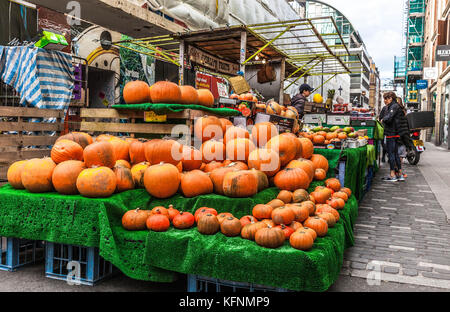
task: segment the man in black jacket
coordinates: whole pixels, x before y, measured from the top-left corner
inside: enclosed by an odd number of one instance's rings
[[[304,108],[306,101],[307,97],[309,97],[314,89],[307,84],[302,84],[299,89],[300,93],[294,96],[291,101],[291,106],[295,107],[298,112],[300,120],[304,115]]]
[[[400,158],[398,154],[398,148],[397,141],[400,137],[399,133],[400,125],[399,126],[401,114],[404,114],[401,108],[398,104],[396,100],[396,96],[394,92],[388,92],[383,95],[384,101],[387,107],[383,116],[381,120],[384,126],[384,133],[386,141],[386,146],[388,153],[390,168],[391,172],[389,177],[385,178],[386,181],[395,182],[400,181],[404,181],[401,164]],[[396,175],[398,171],[399,176]]]

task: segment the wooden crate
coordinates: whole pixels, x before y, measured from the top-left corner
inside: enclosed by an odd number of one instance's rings
[[[0,181],[6,181],[6,175],[9,165],[18,160],[46,157],[50,155],[51,148],[49,146],[53,145],[63,128],[62,120],[64,116],[64,110],[43,109],[22,107],[16,107],[0,106]],[[56,118],[56,123],[32,122],[31,118]],[[55,136],[50,136],[47,132],[56,132]]]
[[[81,118],[80,131],[87,132],[93,135],[106,133],[116,135],[120,133],[125,134],[131,137],[144,137],[149,136],[169,137],[173,135],[172,131],[174,126],[179,125],[186,125],[189,129],[191,137],[186,137],[186,144],[192,144],[193,127],[195,119],[207,115],[221,117],[210,113],[199,110],[192,110],[188,109],[177,113],[171,113],[167,114],[167,122],[162,123],[152,122],[144,122],[144,111],[140,110],[116,109],[95,109],[83,108],[81,111]],[[126,123],[120,122],[120,120],[126,121]]]

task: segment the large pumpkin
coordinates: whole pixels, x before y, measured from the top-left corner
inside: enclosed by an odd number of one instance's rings
[[[130,160],[129,153],[129,148],[130,144],[126,141],[116,137],[115,137],[109,140],[113,147],[115,157],[116,161],[120,159],[129,161]]]
[[[52,176],[54,169],[56,165],[51,158],[44,158],[42,159],[32,159],[27,161],[24,165],[21,175],[21,180],[23,185],[27,191],[34,193],[41,193],[53,191]]]
[[[53,161],[57,164],[67,160],[79,160],[79,161],[83,160],[83,148],[78,144],[73,141],[64,139],[62,140],[56,141],[51,150],[51,157]]]
[[[302,146],[302,158],[308,159],[312,158],[311,157],[314,153],[314,146],[311,140],[307,138],[300,138],[297,140],[299,140]]]
[[[147,140],[142,139],[138,139],[130,143],[129,148],[129,158],[132,165],[137,164],[146,161],[145,154],[145,144]]]
[[[157,198],[167,198],[173,196],[178,190],[180,183],[180,172],[174,165],[170,164],[160,163],[162,164],[153,165],[147,168],[144,174],[144,185],[149,194]]]
[[[53,171],[52,178],[52,182],[55,189],[58,193],[66,195],[74,195],[79,193],[76,185],[77,179],[81,172],[86,169],[84,162],[75,160],[68,160],[58,164]]]
[[[209,194],[213,192],[213,184],[209,176],[205,172],[198,170],[194,170],[183,174],[181,180],[181,191],[185,197],[193,197],[206,194]]]
[[[125,167],[121,166],[115,166],[114,169],[113,169],[117,179],[116,182],[116,192],[121,192],[134,189],[135,186],[134,181],[131,170]]]
[[[225,145],[226,143],[234,139],[241,138],[248,139],[251,137],[250,136],[249,132],[245,129],[241,127],[235,126],[231,126],[233,127],[229,127],[225,133],[223,141]]]
[[[256,149],[250,153],[248,158],[248,162],[249,168],[253,168],[261,171],[265,173],[269,177],[274,176],[280,169],[280,163],[279,154],[274,151],[270,149]]]
[[[183,166],[183,170],[188,171],[195,170],[200,168],[202,164],[202,152],[192,147],[187,146],[183,146],[182,159],[181,159]]]
[[[223,135],[222,124],[218,118],[214,116],[205,116],[199,118],[195,120],[194,127],[194,135],[197,140],[203,142],[213,139],[218,140],[223,139]]]
[[[314,178],[314,172],[315,174],[314,167],[314,166],[312,162],[306,159],[296,159],[298,160],[293,160],[285,167],[288,168],[300,168],[304,170],[308,175],[310,178],[310,182],[312,182]]]
[[[92,138],[89,134],[82,132],[71,132],[67,134],[59,137],[56,141],[57,142],[61,140],[70,140],[74,142],[79,144],[83,149],[88,145],[93,143],[93,139]]]
[[[223,162],[219,162],[213,161],[207,164],[206,165],[202,171],[204,171],[206,173],[214,171],[214,170],[219,168],[224,167],[224,166]]]
[[[125,84],[123,91],[123,97],[126,103],[129,104],[134,104],[149,103],[150,101],[150,91],[149,87],[147,83],[143,81],[135,80],[137,81],[131,81]]]
[[[23,161],[18,161],[13,163],[8,169],[7,174],[7,178],[12,187],[16,189],[24,189],[22,182],[21,176],[26,160],[21,160]]]
[[[144,186],[143,176],[146,169],[151,165],[147,162],[142,162],[133,166],[132,165],[131,171],[135,187],[138,187],[143,188]]]
[[[214,105],[214,96],[210,90],[206,89],[199,89],[197,90],[198,94],[198,104],[204,106],[209,107],[213,107]]]
[[[104,166],[109,168],[113,168],[116,162],[113,145],[109,142],[105,141],[99,141],[89,145],[85,148],[83,154],[84,160],[86,167],[90,168],[94,166],[100,166],[98,167]]]
[[[223,195],[224,194],[223,189],[223,183],[225,175],[229,172],[237,171],[236,170],[236,169],[232,167],[226,166],[224,167],[216,168],[210,172],[210,178],[213,184],[215,193]]]
[[[181,161],[183,152],[183,145],[178,142],[174,140],[166,139],[155,139],[146,143],[145,150],[145,156],[147,161],[151,164],[158,164],[162,162],[171,164],[176,165]]]
[[[261,122],[263,123],[258,123],[253,126],[251,132],[251,136],[253,141],[256,146],[260,147],[265,146],[268,141],[269,141],[279,133],[277,127],[273,124],[269,122]]]
[[[312,161],[316,169],[320,168],[326,171],[327,173],[329,166],[328,160],[323,155],[317,154],[313,154],[310,160]]]
[[[298,189],[308,189],[310,182],[310,178],[306,172],[302,169],[298,168],[287,168],[275,174],[274,182],[277,187],[282,190],[294,191]]]
[[[241,198],[246,197],[250,197],[254,195],[258,192],[258,182],[257,178],[255,174],[248,170],[229,172],[225,174],[223,182],[223,191],[226,196],[231,197],[237,197]]]
[[[193,87],[188,85],[179,86],[181,94],[180,101],[181,104],[191,104],[195,105],[198,104],[199,98],[197,90]]]
[[[116,189],[117,182],[115,173],[108,167],[98,167],[96,168],[90,168],[83,170],[80,174],[77,179],[76,185],[79,192],[82,196],[93,198],[101,198],[108,197],[112,195]]]
[[[226,150],[225,146],[222,142],[215,140],[208,140],[201,145],[201,149],[202,159],[203,163],[209,163],[214,161],[219,162],[221,162],[225,160],[226,156]]]
[[[267,175],[263,173],[263,172],[256,169],[251,169],[250,172],[251,172],[255,175],[257,179],[258,191],[259,192],[269,187],[269,181]]]
[[[296,149],[297,146],[295,141],[292,137],[284,135],[278,135],[270,140],[265,147],[267,149],[271,149],[279,154],[280,159],[280,163],[282,167],[286,166],[287,164],[295,158],[297,152]]]
[[[287,133],[282,133],[281,135],[287,136],[293,139],[294,144],[295,142],[296,150],[296,155],[294,159],[297,159],[302,157],[302,146],[301,142],[300,142],[298,137],[294,134],[290,132],[285,132]]]
[[[234,139],[226,143],[226,151],[227,159],[229,159],[233,161],[241,161],[248,162],[248,158],[250,153],[256,148],[252,141],[248,139],[242,138],[237,138],[239,139]]]
[[[280,115],[282,110],[282,106],[278,104],[278,103],[274,101],[270,101],[266,106],[266,113],[270,115]]]
[[[219,118],[220,121],[222,125],[222,132],[225,134],[228,128],[232,127],[233,125],[233,123],[229,120],[225,118]]]
[[[159,81],[150,87],[150,96],[153,103],[177,104],[180,103],[181,96],[181,92],[179,86],[173,82],[165,81]]]

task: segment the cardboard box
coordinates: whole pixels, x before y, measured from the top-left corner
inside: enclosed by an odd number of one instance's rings
[[[240,94],[244,93],[249,92],[251,88],[250,87],[248,83],[243,76],[236,76],[234,77],[229,78],[229,83],[230,81],[231,86],[236,94]]]
[[[368,129],[361,129],[354,132],[359,136],[363,136],[363,137],[368,135]]]

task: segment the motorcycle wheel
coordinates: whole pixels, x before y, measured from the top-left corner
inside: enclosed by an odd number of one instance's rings
[[[411,166],[412,165],[417,165],[419,163],[420,159],[420,153],[416,150],[418,149],[413,149],[411,153],[408,153],[407,158],[407,159]]]

